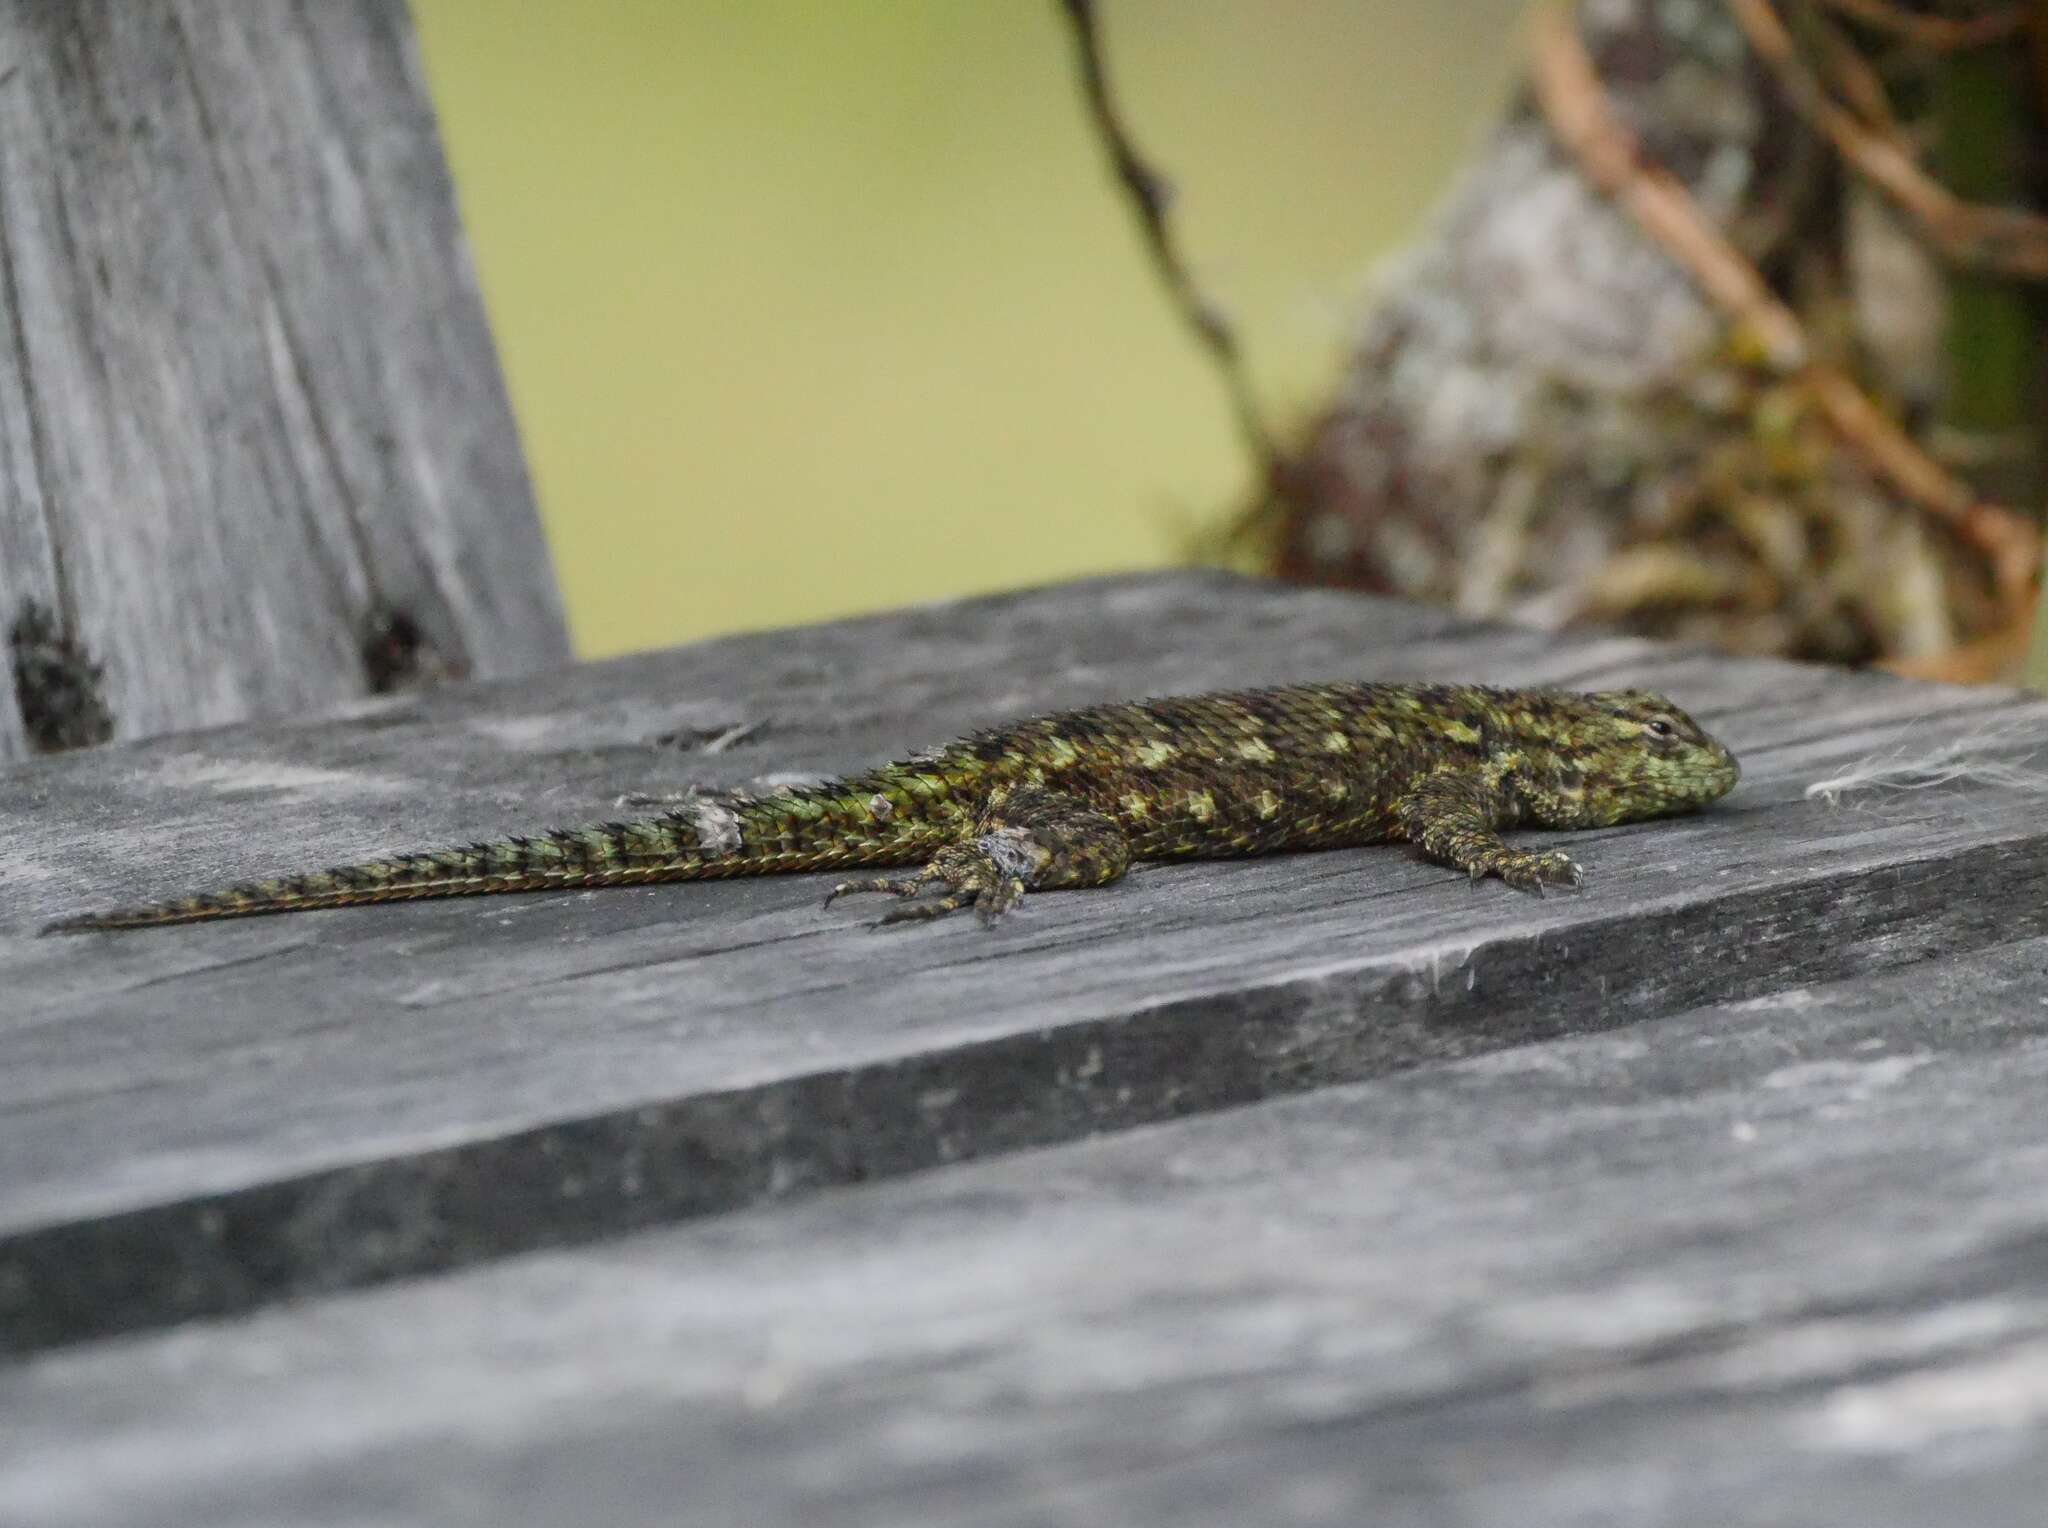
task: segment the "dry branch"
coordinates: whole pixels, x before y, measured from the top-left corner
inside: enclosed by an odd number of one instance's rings
[[[1225,385],[1240,434],[1265,478],[1272,480],[1278,456],[1257,404],[1234,333],[1220,308],[1201,291],[1176,243],[1168,214],[1172,199],[1171,182],[1139,154],[1118,109],[1108,78],[1093,0],[1061,0],[1074,35],[1083,92],[1093,125],[1109,156],[1118,181],[1128,195],[1156,269],[1185,321],[1215,360]]]
[[[1898,491],[1946,523],[1987,558],[2009,617],[2026,619],[2040,554],[2038,534],[2026,520],[2004,508],[1986,503],[1912,441],[1846,376],[1815,358],[1798,317],[1775,296],[1756,269],[1710,221],[1680,181],[1644,159],[1633,139],[1608,107],[1604,90],[1568,13],[1554,2],[1536,10],[1533,70],[1538,100],[1559,138],[1571,149],[1591,180],[1612,198],[1756,341],[1763,356],[1805,388],[1844,441]],[[1764,0],[1730,0],[1742,12]]]
[[[2016,209],[1973,204],[1955,195],[1922,169],[1910,147],[1897,135],[1878,132],[1833,98],[1802,57],[1771,0],[1727,0],[1757,55],[1772,69],[1790,104],[1833,144],[1844,160],[1892,200],[1945,258],[1971,269],[2030,280],[2048,280],[2048,218]]]
[[[1996,43],[2018,35],[2027,25],[2026,6],[2014,5],[1975,17],[1954,18],[1905,12],[1883,0],[1821,0],[1822,4],[1844,16],[1894,36],[1917,49],[1932,52],[1948,52]]]

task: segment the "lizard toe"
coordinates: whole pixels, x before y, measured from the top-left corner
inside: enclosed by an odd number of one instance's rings
[[[927,901],[907,903],[890,910],[871,926],[876,929],[936,919],[970,905],[976,900],[976,894],[970,891],[954,891],[945,896]]]
[[[831,889],[824,899],[822,906],[828,908],[842,895],[864,893],[880,893],[903,897],[912,896],[928,882],[928,878],[921,872],[919,875],[898,878],[876,877],[840,882]]]

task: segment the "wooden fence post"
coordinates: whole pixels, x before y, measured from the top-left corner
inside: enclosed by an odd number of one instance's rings
[[[551,666],[570,656],[565,623],[402,0],[0,0],[0,641],[0,760],[58,747],[304,712],[450,675],[503,676]]]

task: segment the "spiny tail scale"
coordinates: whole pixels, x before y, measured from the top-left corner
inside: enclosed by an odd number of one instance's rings
[[[42,928],[44,934],[136,928],[402,900],[582,888],[915,862],[945,840],[937,820],[956,817],[945,783],[895,769],[853,780],[757,795],[738,793],[706,794],[651,819],[597,824],[374,859],[62,919]]]

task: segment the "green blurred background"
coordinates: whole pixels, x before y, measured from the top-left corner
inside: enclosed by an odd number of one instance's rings
[[[1169,309],[1081,114],[1067,33],[1052,0],[580,0],[576,5],[413,0],[431,85],[579,650],[585,657],[1176,558],[1182,529],[1225,513],[1250,482],[1216,379]],[[1101,0],[1111,73],[1139,146],[1177,182],[1179,229],[1201,278],[1237,323],[1270,416],[1283,421],[1314,403],[1340,359],[1347,315],[1379,260],[1411,233],[1501,102],[1518,66],[1520,0]]]

